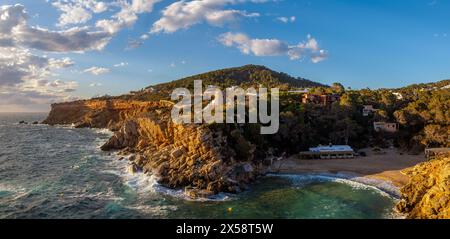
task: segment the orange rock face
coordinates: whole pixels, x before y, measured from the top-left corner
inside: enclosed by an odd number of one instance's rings
[[[403,200],[397,205],[397,209],[402,212],[407,214],[410,219],[450,219],[450,157],[445,157],[438,159],[420,164],[404,172],[410,177],[410,183],[401,189]]]
[[[169,116],[173,105],[169,102],[147,102],[112,100],[91,100],[66,103],[54,104],[48,118],[43,122],[51,125],[62,124],[73,124],[78,127],[107,128],[114,131],[114,135],[102,146],[102,150],[120,150],[124,154],[132,154],[130,171],[134,172],[141,170],[158,176],[160,183],[171,188],[184,188],[191,197],[209,195],[221,192],[238,192],[259,175],[265,172],[266,166],[262,165],[262,160],[255,160],[253,156],[242,159],[235,151],[228,146],[228,137],[219,130],[214,130],[207,125],[190,124],[184,125],[174,124]]]

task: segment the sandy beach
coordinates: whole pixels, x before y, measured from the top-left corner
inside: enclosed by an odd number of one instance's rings
[[[311,160],[301,160],[295,155],[287,159],[275,163],[272,168],[274,173],[290,174],[311,173],[343,174],[358,177],[364,177],[370,179],[374,179],[386,181],[397,187],[401,187],[408,183],[408,177],[402,174],[402,170],[412,167],[426,160],[424,154],[416,155],[410,155],[406,153],[402,153],[397,149],[384,149],[380,152],[375,152],[371,149],[361,150],[367,153],[367,157],[356,157],[352,159]]]

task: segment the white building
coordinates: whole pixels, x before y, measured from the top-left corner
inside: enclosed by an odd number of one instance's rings
[[[397,92],[396,92],[391,93],[396,97],[397,100],[403,100],[403,95],[401,93]]]
[[[373,113],[377,111],[372,105],[364,105],[363,112],[363,116],[368,116]]]
[[[374,122],[374,129],[376,132],[380,132],[395,133],[399,130],[399,124],[397,123],[378,122],[377,122]]]
[[[355,153],[353,149],[350,146],[346,145],[331,145],[329,146],[320,146],[312,148],[310,148],[308,152],[304,152],[300,153],[300,157],[304,159],[340,159],[353,158]]]
[[[309,93],[310,89],[308,88],[304,88],[306,89],[300,89],[292,90],[288,91],[288,93],[295,94],[300,94]]]

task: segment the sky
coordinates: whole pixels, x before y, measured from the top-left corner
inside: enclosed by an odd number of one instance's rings
[[[394,88],[416,83],[437,81],[450,78],[450,1],[446,0],[199,0],[170,1],[166,0],[25,0],[21,1],[1,0],[0,5],[0,112],[13,112],[48,111],[50,103],[88,98],[107,94],[119,95],[151,85],[213,70],[250,64],[264,65],[272,69],[326,84],[337,82],[351,88]]]

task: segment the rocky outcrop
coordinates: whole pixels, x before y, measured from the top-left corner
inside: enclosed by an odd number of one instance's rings
[[[413,219],[450,219],[450,157],[445,157],[438,159],[420,164],[404,172],[410,177],[410,181],[406,186],[401,189],[402,195],[402,201],[397,205],[397,209],[402,213],[406,213],[408,218]]]
[[[54,104],[48,118],[43,122],[51,125],[60,124],[73,124],[77,127],[107,128],[114,131],[114,135],[100,148],[104,150],[119,150],[122,155],[131,154],[129,172],[135,172],[140,171],[157,176],[161,184],[171,188],[184,189],[190,197],[203,197],[222,192],[238,192],[246,188],[248,184],[258,176],[264,173],[267,167],[264,160],[257,160],[254,155],[254,148],[249,142],[240,142],[247,146],[245,154],[228,146],[229,137],[236,137],[237,132],[227,133],[206,125],[187,124],[179,125],[172,122],[170,116],[172,104],[164,101],[156,102],[122,101],[118,100],[93,100],[68,103]]]

